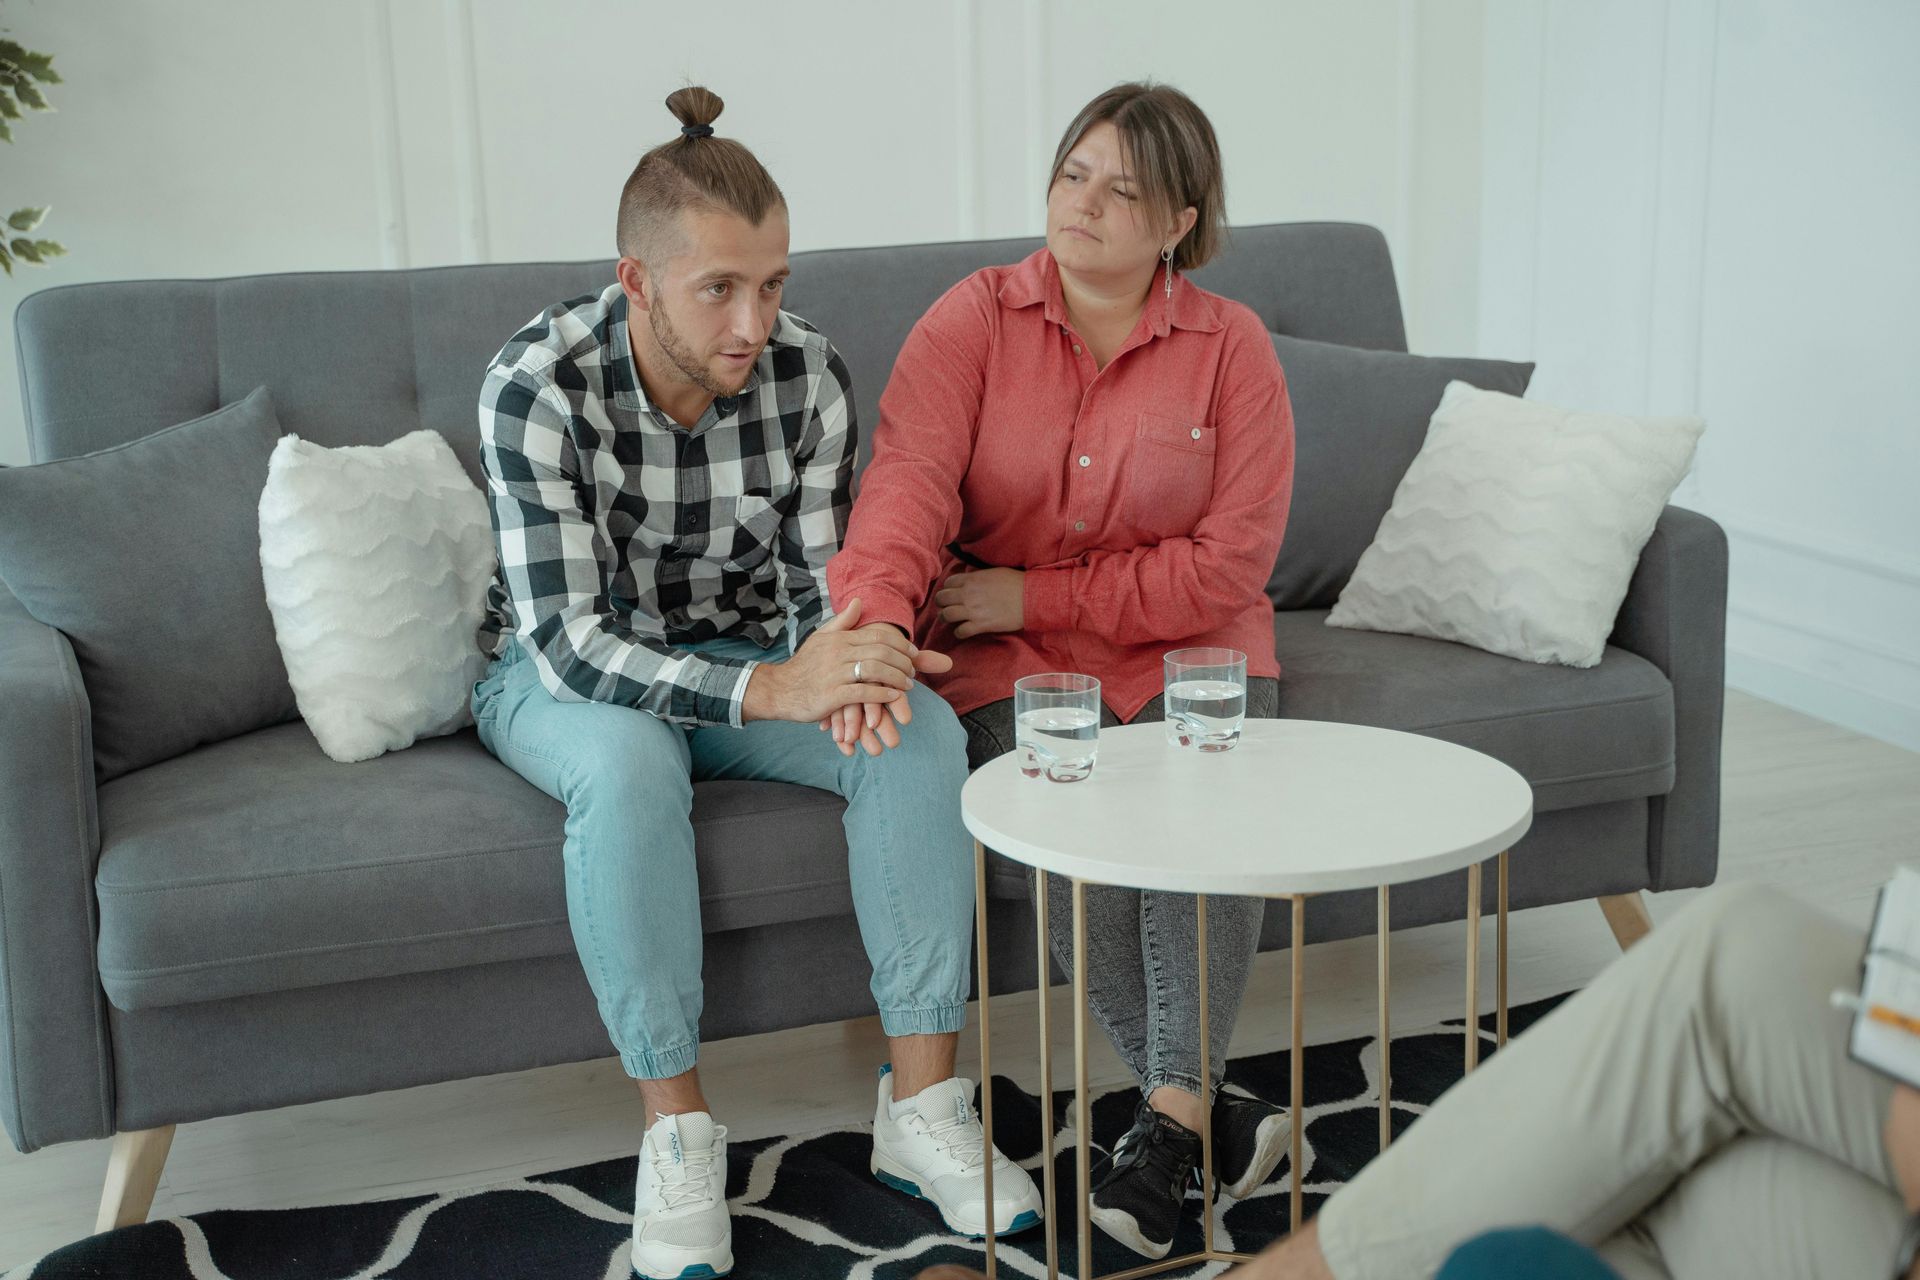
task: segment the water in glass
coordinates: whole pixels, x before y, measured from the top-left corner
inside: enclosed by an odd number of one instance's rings
[[[1091,775],[1096,762],[1100,719],[1100,684],[1095,678],[1075,673],[1055,673],[1025,677],[1015,683],[1016,754],[1021,771],[1025,777],[1061,782],[1081,781]]]
[[[1211,753],[1235,748],[1241,735],[1246,706],[1245,656],[1237,651],[1212,647],[1174,651],[1166,655],[1164,696],[1168,740],[1175,745]]]

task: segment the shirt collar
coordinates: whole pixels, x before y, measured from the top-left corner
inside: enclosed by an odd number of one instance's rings
[[[1150,290],[1144,318],[1155,335],[1164,337],[1172,327],[1212,333],[1224,327],[1210,295],[1191,283],[1184,273],[1175,273],[1171,299],[1167,296],[1158,270]],[[1044,319],[1051,324],[1067,323],[1057,264],[1049,250],[1043,247],[1009,270],[998,292],[998,300],[1009,309],[1019,309],[1037,304],[1042,305]]]
[[[638,373],[632,350],[629,329],[629,301],[620,285],[614,284],[604,296],[610,297],[605,343],[610,353],[609,364],[614,401],[617,407],[646,415],[658,421],[671,421],[650,402]],[[735,396],[717,398],[704,418],[733,412],[741,400],[760,386],[770,366],[770,352],[773,347],[804,345],[804,333],[784,310],[777,313],[772,332],[744,387]]]

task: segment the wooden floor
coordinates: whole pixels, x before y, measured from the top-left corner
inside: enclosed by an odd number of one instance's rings
[[[166,1217],[211,1209],[308,1205],[467,1186],[636,1152],[642,1119],[637,1094],[611,1059],[181,1126],[152,1213]],[[1721,879],[1771,881],[1851,922],[1865,925],[1876,888],[1899,862],[1920,860],[1920,756],[1750,697],[1728,694]],[[884,1053],[876,1019],[871,1018],[713,1044],[703,1049],[703,1078],[720,1118],[741,1139],[871,1119],[873,1069]],[[0,1272],[90,1232],[109,1150],[102,1141],[61,1146],[22,1157],[0,1142]],[[1618,953],[1600,912],[1591,902],[1518,912],[1511,921],[1511,992],[1515,1003],[1580,986]],[[1409,1028],[1461,1013],[1464,979],[1463,927],[1456,923],[1394,935],[1394,1024]],[[1307,1039],[1311,1042],[1372,1032],[1375,1017],[1373,940],[1362,938],[1312,947],[1307,954]],[[1285,1046],[1287,953],[1261,956],[1234,1045],[1236,1055]],[[995,1002],[995,1069],[1026,1068],[1033,1062],[1033,995]],[[1656,925],[1692,895],[1683,891],[1650,900]],[[1118,1081],[1123,1072],[1109,1052],[1094,1061],[1096,1081]],[[977,1039],[963,1037],[963,1073],[977,1070]],[[1056,1027],[1067,1027],[1064,992],[1058,992]]]

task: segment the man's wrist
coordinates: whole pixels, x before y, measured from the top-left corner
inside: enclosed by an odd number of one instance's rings
[[[782,663],[760,662],[751,671],[741,700],[742,722],[779,719],[784,690],[782,684]]]

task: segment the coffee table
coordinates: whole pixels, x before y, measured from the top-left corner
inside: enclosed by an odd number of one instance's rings
[[[1195,894],[1197,911],[1201,1076],[1210,1079],[1206,896],[1220,894],[1289,899],[1291,906],[1291,1230],[1300,1226],[1302,1201],[1303,957],[1306,900],[1312,895],[1364,888],[1377,889],[1381,1148],[1390,1141],[1389,887],[1396,884],[1467,869],[1466,1070],[1478,1062],[1481,864],[1498,859],[1497,1039],[1506,1043],[1507,851],[1531,826],[1534,801],[1529,783],[1510,767],[1477,751],[1421,735],[1342,723],[1248,719],[1237,749],[1205,754],[1168,745],[1161,723],[1102,729],[1097,767],[1088,780],[1065,784],[1023,777],[1012,752],[975,771],[963,791],[963,817],[975,840],[983,1127],[990,1144],[993,1130],[986,910],[986,849],[1072,882],[1074,957],[1085,955],[1085,886],[1098,884]],[[1086,974],[1073,964],[1080,1270],[1082,1280],[1092,1280]],[[1052,1121],[1051,1015],[1044,987],[1039,1002],[1042,1147],[1048,1276],[1059,1275]],[[1203,1135],[1203,1251],[1112,1274],[1108,1280],[1147,1275],[1196,1262],[1246,1259],[1214,1248],[1211,1126]],[[1048,974],[1047,875],[1036,879],[1039,974]],[[995,1241],[985,1241],[988,1276],[996,1274]],[[990,1159],[984,1174],[989,1205],[993,1195]]]

